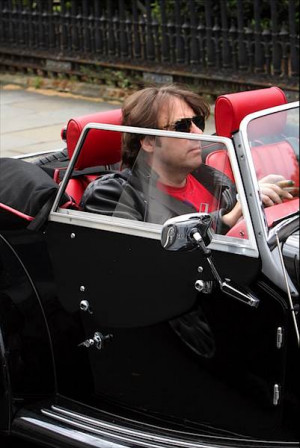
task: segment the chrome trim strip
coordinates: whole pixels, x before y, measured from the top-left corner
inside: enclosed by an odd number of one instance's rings
[[[84,431],[88,431],[91,433],[117,440],[121,442],[132,443],[138,444],[138,446],[149,448],[158,448],[167,447],[174,448],[175,446],[178,448],[220,448],[214,444],[206,444],[195,442],[183,441],[149,433],[144,433],[140,431],[128,429],[118,425],[113,424],[109,424],[85,417],[85,416],[66,412],[67,416],[71,416],[75,419],[80,419],[86,423],[81,423],[78,421],[71,420],[64,416],[56,414],[53,412],[48,410],[42,409],[42,413],[59,421],[71,425]],[[98,428],[89,426],[97,424]]]
[[[185,448],[220,448],[220,443],[222,440],[222,447],[231,447],[233,442],[242,444],[250,442],[253,447],[285,447],[294,447],[298,446],[297,442],[274,441],[233,437],[226,438],[219,436],[203,436],[212,439],[212,442],[191,441],[187,441],[162,435],[158,435],[148,432],[137,430],[122,426],[118,424],[96,419],[61,407],[56,405],[51,405],[52,410],[46,409],[41,409],[42,414],[77,427],[81,427],[86,431],[94,432],[98,434],[102,434],[111,438],[115,437],[124,442],[135,442],[139,446],[156,447]],[[187,432],[182,433],[178,431],[183,436],[190,437],[192,436],[197,437],[197,435]],[[177,431],[164,428],[159,428],[162,431],[175,432]],[[146,423],[142,425],[151,428],[155,430],[156,428]],[[127,435],[123,439],[121,434]],[[143,443],[140,439],[147,441]],[[109,414],[110,418],[115,417]],[[160,446],[155,444],[160,442]],[[79,422],[74,422],[75,419]],[[97,429],[96,427],[104,429]]]
[[[78,226],[128,235],[156,240],[160,241],[162,226],[157,224],[131,220],[103,215],[99,215],[73,210],[59,208],[57,212],[53,212],[49,218],[49,221]],[[256,249],[252,247],[250,241],[231,237],[225,237],[214,234],[213,240],[209,246],[213,250],[217,250],[229,253],[234,253],[256,258],[258,253]]]
[[[161,225],[139,221],[129,220],[110,216],[100,215],[68,209],[63,209],[59,208],[57,212],[52,212],[49,217],[49,221],[56,222],[101,230],[147,238],[152,239],[160,240]]]
[[[66,148],[64,147],[61,148],[53,150],[49,150],[41,151],[34,153],[19,154],[19,155],[13,156],[10,158],[16,159],[20,159],[24,160],[29,158],[38,157],[44,155],[50,154],[62,151],[62,150]]]
[[[23,416],[18,419],[17,424],[22,426],[22,434],[24,434],[24,423],[26,423],[28,434],[30,430],[30,438],[32,441],[32,430],[38,428],[44,433],[46,432],[47,436],[52,435],[52,441],[58,438],[63,441],[63,446],[73,447],[72,440],[75,444],[74,446],[78,446],[78,442],[80,442],[80,446],[88,448],[92,447],[103,448],[127,448],[129,445],[120,445],[119,443],[101,439],[93,435],[86,432],[80,431],[73,428],[72,429],[54,424],[47,421],[43,421],[33,417],[25,417]],[[37,444],[40,441],[35,438],[34,440]],[[43,435],[43,440],[45,439],[45,435]],[[65,445],[67,441],[68,445]]]

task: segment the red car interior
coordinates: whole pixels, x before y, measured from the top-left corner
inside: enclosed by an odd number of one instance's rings
[[[235,93],[221,96],[217,98],[215,108],[215,122],[216,134],[224,137],[231,138],[234,133],[238,131],[242,119],[249,114],[267,108],[273,107],[284,104],[287,102],[284,92],[280,89],[276,87],[261,89],[253,91]],[[229,160],[226,151],[219,150],[215,153],[211,153],[206,161],[207,164],[216,168],[225,173],[229,178],[233,179],[233,175],[231,169]],[[278,129],[275,127],[274,132],[278,133]]]
[[[224,95],[217,98],[215,110],[215,118],[216,134],[230,138],[239,129],[240,123],[246,115],[263,109],[278,106],[287,102],[284,92],[276,87],[244,92]],[[266,136],[266,127],[260,129],[256,122],[253,126],[253,139],[258,146],[253,146],[251,149],[257,175],[259,179],[269,174],[281,174],[287,179],[293,180],[296,186],[299,186],[299,166],[294,151],[290,144],[286,141],[261,145],[260,136]],[[91,129],[86,138],[81,153],[76,162],[75,170],[83,170],[87,168],[101,166],[109,170],[113,164],[120,162],[121,156],[121,134],[117,132]],[[120,125],[122,121],[122,114],[121,109],[116,109],[83,116],[72,118],[62,134],[66,141],[69,158],[73,155],[81,133],[85,126],[89,123],[103,123]],[[206,157],[205,163],[223,172],[233,181],[234,180],[228,155],[225,150],[218,150],[210,152]],[[69,181],[67,188],[67,192],[78,204],[87,185],[100,174],[84,174]],[[245,225],[241,223],[230,230],[229,235],[247,239]],[[279,124],[271,115],[270,120],[270,126],[266,126],[271,135],[280,133],[282,125],[282,117]],[[276,219],[273,213],[269,224]]]
[[[82,170],[92,167],[103,167],[103,169],[108,169],[114,164],[120,162],[121,156],[121,133],[103,130],[90,129],[85,140],[83,147],[75,165],[75,170]],[[120,125],[122,121],[122,116],[121,109],[116,109],[69,119],[64,135],[67,145],[69,159],[73,155],[81,133],[85,126],[89,123],[100,123]],[[99,173],[95,174],[84,174],[79,177],[73,178],[69,180],[66,191],[78,204],[87,185],[99,175]]]
[[[269,174],[281,174],[287,179],[294,181],[295,186],[299,186],[299,165],[292,147],[287,140],[279,142],[261,145],[261,137],[267,137],[266,132],[267,130],[270,136],[279,135],[282,131],[284,122],[281,115],[277,121],[276,116],[271,115],[262,121],[256,120],[251,127],[250,133],[253,143],[260,146],[252,146],[251,151],[258,180]],[[234,133],[239,130],[240,123],[244,117],[251,113],[268,108],[288,103],[284,93],[281,89],[274,87],[268,88],[252,91],[230,94],[218,97],[215,108],[215,123],[217,135],[231,138]],[[233,176],[228,155],[225,150],[219,150],[208,155],[205,163],[222,171],[233,180]],[[280,204],[273,207],[265,209],[268,225],[271,226],[273,222],[281,216],[288,203]],[[227,235],[242,238],[247,238],[247,233],[244,220],[242,220],[228,232]],[[298,208],[298,201],[293,200],[289,206],[291,212]],[[261,122],[263,128],[259,127]]]
[[[233,133],[237,132],[243,118],[249,114],[254,112],[288,103],[286,97],[283,91],[277,87],[235,93],[219,96],[216,101],[215,108],[215,118],[216,134],[220,136],[231,138]]]

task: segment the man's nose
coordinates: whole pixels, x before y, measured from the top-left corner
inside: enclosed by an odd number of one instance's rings
[[[199,128],[196,126],[194,122],[193,121],[190,128],[190,132],[192,133],[199,134],[203,134],[203,131]]]

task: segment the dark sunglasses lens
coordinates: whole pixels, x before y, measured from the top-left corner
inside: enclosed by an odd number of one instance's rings
[[[188,118],[183,118],[175,123],[174,128],[176,132],[187,132],[187,134],[190,130],[192,119]]]
[[[196,116],[192,118],[184,118],[180,120],[179,120],[175,123],[174,128],[176,132],[184,132],[189,133],[190,131],[192,121],[197,127],[203,131],[204,131],[205,127],[205,121],[203,116]]]
[[[192,118],[193,123],[200,129],[203,131],[204,131],[205,127],[205,121],[203,116],[196,116]]]

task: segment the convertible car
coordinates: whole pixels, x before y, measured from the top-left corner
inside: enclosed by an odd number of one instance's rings
[[[1,159],[0,225],[0,434],[8,438],[15,436],[53,447],[154,448],[297,447],[299,442],[299,201],[299,102],[288,103],[283,91],[276,87],[263,89],[219,96],[215,105],[216,135],[211,135],[126,127],[121,125],[121,109],[71,119],[61,133],[66,147],[48,153]],[[182,145],[193,140],[202,148],[202,163],[219,170],[234,183],[243,214],[232,228],[221,231],[204,201],[197,213],[184,213],[160,223],[125,215],[123,193],[118,197],[115,209],[110,214],[100,209],[87,211],[82,205],[82,197],[95,179],[122,173],[121,138],[128,133],[154,139],[180,139]],[[259,181],[266,176],[278,177],[291,194],[290,198],[268,207],[263,206]]]

